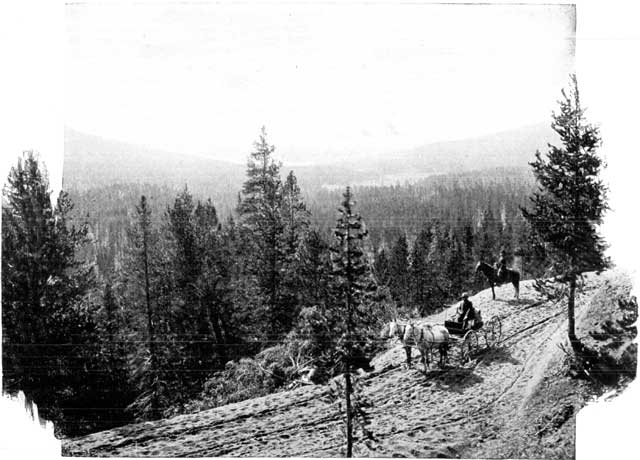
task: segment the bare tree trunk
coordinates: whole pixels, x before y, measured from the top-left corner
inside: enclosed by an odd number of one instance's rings
[[[150,295],[150,287],[148,259],[147,229],[143,227],[143,255],[145,286],[145,296],[147,312],[147,320],[149,340],[148,341],[148,347],[150,355],[150,370],[154,387],[151,402],[151,406],[153,417],[155,417],[158,411],[158,405],[157,398],[158,394],[157,387],[157,374],[156,363],[155,338],[154,327],[152,317],[152,311]]]
[[[208,320],[210,327],[214,334],[216,339],[216,349],[218,356],[220,367],[224,367],[227,361],[227,355],[226,342],[220,324],[219,312],[217,307],[213,307],[212,308],[210,304],[207,310],[208,316]]]
[[[347,264],[346,268],[347,282],[347,293],[346,304],[348,316],[347,319],[347,354],[345,362],[345,400],[346,404],[347,432],[347,448],[346,457],[352,457],[353,437],[353,427],[351,403],[352,382],[350,373],[351,369],[350,365],[353,353],[352,346],[353,317],[352,288],[353,285],[352,274],[350,228],[347,224]]]
[[[576,335],[575,328],[575,302],[576,280],[576,276],[572,273],[569,280],[568,308],[568,335],[570,343],[574,351],[578,352],[582,351],[582,347],[580,342]]]
[[[353,437],[352,431],[353,431],[352,413],[351,402],[351,395],[352,389],[351,376],[349,366],[347,362],[347,368],[345,374],[345,395],[346,403],[347,445],[346,457],[352,457]]]

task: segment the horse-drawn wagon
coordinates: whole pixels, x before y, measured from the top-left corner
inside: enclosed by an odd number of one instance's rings
[[[471,356],[479,351],[483,348],[480,337],[484,338],[484,346],[487,348],[492,348],[500,341],[502,333],[502,324],[499,316],[494,316],[486,323],[482,322],[480,311],[478,311],[476,319],[467,324],[457,321],[458,313],[455,313],[450,320],[445,321],[444,325],[449,333],[450,339],[449,352],[461,363],[467,362]]]
[[[420,352],[426,373],[428,367],[432,350],[437,349],[440,353],[440,367],[454,360],[459,365],[464,365],[475,354],[485,347],[492,348],[501,340],[502,326],[499,316],[493,316],[486,324],[482,322],[479,310],[474,321],[466,323],[456,321],[460,312],[456,313],[442,325],[408,323],[403,325],[394,320],[386,325],[381,332],[381,338],[386,339],[397,338],[405,349],[407,360],[407,365],[411,366],[411,348],[417,348]],[[480,342],[484,338],[484,345]]]

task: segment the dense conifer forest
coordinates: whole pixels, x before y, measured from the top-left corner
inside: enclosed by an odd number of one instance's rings
[[[483,289],[484,281],[473,272],[477,260],[494,263],[503,249],[512,265],[527,277],[541,275],[543,255],[520,211],[533,190],[533,179],[525,169],[498,169],[431,176],[418,182],[386,186],[354,187],[347,192],[331,188],[305,188],[293,171],[282,171],[263,130],[249,158],[246,176],[234,203],[217,203],[191,192],[187,183],[182,188],[142,183],[121,183],[64,192],[53,207],[49,200],[49,184],[36,155],[29,154],[11,171],[3,205],[3,265],[4,383],[8,391],[24,390],[39,406],[43,417],[54,420],[59,434],[74,436],[139,420],[148,420],[233,402],[282,389],[313,367],[315,380],[322,381],[340,372],[346,343],[359,343],[348,352],[364,358],[376,349],[372,331],[391,316],[423,316],[457,300],[462,291]],[[355,221],[340,224],[339,204],[358,215],[358,246],[343,249],[355,236],[340,233]],[[356,330],[345,330],[344,297],[346,292],[363,315]],[[346,270],[342,257],[358,258],[357,281]],[[25,315],[35,315],[42,324],[23,321]]]

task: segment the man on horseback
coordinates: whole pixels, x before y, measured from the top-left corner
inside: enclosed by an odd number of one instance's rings
[[[489,282],[492,292],[493,301],[495,299],[495,291],[494,287],[509,282],[514,286],[516,299],[519,298],[519,290],[520,274],[518,271],[506,268],[506,257],[505,252],[503,249],[500,254],[500,260],[493,266],[489,263],[481,261],[478,262],[475,269],[476,273],[482,273]]]
[[[506,272],[507,268],[506,263],[506,253],[504,249],[500,251],[500,257],[497,263],[496,264],[496,275],[498,280],[502,282],[505,280]]]

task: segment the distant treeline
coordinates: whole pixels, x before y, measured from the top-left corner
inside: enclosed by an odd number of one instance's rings
[[[502,245],[508,251],[527,247],[526,236],[520,229],[524,224],[520,207],[526,205],[533,189],[534,180],[529,170],[524,168],[497,168],[495,169],[437,175],[416,182],[386,186],[352,186],[359,212],[365,217],[373,250],[389,249],[403,233],[411,245],[424,228],[446,227],[458,233],[465,227],[471,227],[474,234],[479,237],[484,227],[493,234],[487,239],[494,240],[479,257],[493,263]],[[99,266],[107,270],[118,254],[122,255],[127,241],[126,230],[134,219],[134,207],[142,194],[146,195],[155,220],[161,220],[163,212],[181,190],[180,188],[146,183],[118,183],[80,191],[72,189],[68,193],[74,204],[73,219],[87,223],[94,238],[93,250]],[[310,225],[328,237],[337,216],[337,205],[341,201],[342,190],[314,187],[310,189],[300,182],[301,193],[310,212]],[[236,202],[214,203],[222,222],[234,215]],[[522,262],[522,269],[531,276],[537,269]],[[511,240],[504,234],[497,240],[498,233],[511,234]],[[197,199],[207,198],[192,192]]]

